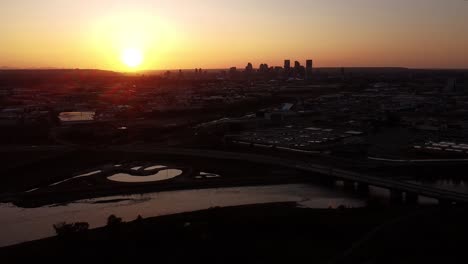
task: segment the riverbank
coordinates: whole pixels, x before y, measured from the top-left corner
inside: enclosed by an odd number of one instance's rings
[[[294,263],[304,260],[323,263],[345,252],[356,241],[383,223],[409,214],[413,208],[312,209],[298,208],[295,203],[274,203],[209,209],[209,210],[136,220],[128,223],[117,224],[84,232],[80,234],[63,237],[54,237],[3,248],[0,249],[0,259],[16,262],[32,260],[37,261],[56,259],[82,261],[97,258],[110,261],[127,262],[152,258],[157,262],[181,263],[187,261],[194,263],[243,263],[247,262],[268,263]]]
[[[136,220],[132,222],[87,231],[75,236],[49,238],[0,249],[0,259],[16,262],[32,260],[36,262],[55,259],[88,261],[96,257],[118,261],[133,261],[139,259],[153,258],[156,262],[167,263],[182,263],[183,261],[216,263],[271,262],[296,262],[302,259],[324,261],[345,250],[357,239],[383,221],[402,214],[404,210],[360,209],[344,209],[338,210],[297,208],[295,203],[275,203],[210,209],[196,212]]]
[[[119,223],[115,220],[106,227],[85,231],[78,234],[60,237],[54,237],[7,247],[0,248],[0,258],[9,263],[32,261],[36,262],[56,260],[77,262],[104,260],[108,262],[133,262],[151,259],[160,263],[300,263],[305,262],[324,263],[459,263],[464,257],[464,246],[468,240],[468,228],[465,224],[468,219],[468,210],[464,208],[417,207],[341,209],[312,209],[298,208],[295,203],[273,203],[220,208],[144,219],[140,218],[128,223]]]
[[[90,228],[98,228],[106,225],[108,215],[117,215],[125,221],[133,221],[137,215],[141,215],[145,218],[204,210],[215,207],[224,207],[254,204],[260,204],[282,202],[295,202],[303,208],[336,208],[340,207],[355,208],[365,207],[369,203],[361,199],[351,197],[346,193],[307,184],[289,184],[285,185],[238,187],[215,189],[205,189],[163,192],[106,197],[82,200],[64,205],[56,205],[27,209],[8,204],[0,204],[0,247],[44,238],[56,235],[52,225],[61,222],[88,222]]]

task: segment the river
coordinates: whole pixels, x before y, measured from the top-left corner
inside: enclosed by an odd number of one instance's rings
[[[64,205],[55,205],[36,208],[20,208],[10,204],[0,204],[0,247],[43,238],[55,235],[53,224],[61,222],[88,222],[91,229],[105,225],[108,217],[113,214],[127,221],[134,220],[139,214],[143,217],[151,217],[200,210],[218,206],[222,207],[240,205],[279,202],[297,202],[300,206],[310,208],[326,208],[331,207],[335,208],[341,205],[348,207],[361,207],[366,205],[366,199],[356,198],[338,188],[331,188],[305,184],[292,184],[288,185],[224,188],[176,191],[119,196],[82,200]]]

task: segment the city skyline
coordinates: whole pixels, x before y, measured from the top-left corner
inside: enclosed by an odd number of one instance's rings
[[[314,61],[314,67],[395,67],[422,68],[468,68],[468,33],[468,1],[451,1],[447,3],[433,0],[393,1],[380,1],[358,0],[352,3],[335,0],[331,1],[311,1],[297,0],[286,4],[280,1],[257,1],[253,3],[243,0],[231,3],[209,0],[201,2],[184,0],[174,1],[152,1],[148,0],[126,1],[101,1],[97,3],[89,1],[63,1],[59,3],[49,0],[37,2],[21,0],[4,2],[0,11],[0,31],[4,36],[0,51],[0,67],[25,68],[89,68],[119,71],[205,68],[210,69],[227,68],[233,66],[240,68],[250,61],[255,67],[263,63],[273,66],[282,66],[285,58],[304,62],[311,57]]]

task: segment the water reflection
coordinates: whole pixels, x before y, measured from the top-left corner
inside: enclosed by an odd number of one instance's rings
[[[156,174],[145,176],[136,176],[125,173],[118,173],[106,178],[112,181],[120,182],[133,183],[137,183],[150,182],[161,181],[171,179],[176,177],[182,174],[183,170],[173,169],[165,169],[167,170],[162,170],[157,172]]]
[[[30,240],[38,239],[54,235],[53,224],[63,221],[71,222],[82,221],[88,222],[91,228],[105,225],[107,217],[112,214],[117,215],[127,221],[135,219],[139,215],[146,217],[164,215],[205,209],[217,206],[228,206],[275,202],[297,202],[302,206],[312,208],[320,208],[337,207],[341,205],[349,207],[363,207],[366,203],[364,199],[354,198],[343,192],[327,188],[302,184],[287,185],[209,189],[166,192],[124,196],[119,196],[85,200],[80,201],[63,206],[51,206],[29,209],[19,208],[9,204],[0,204],[0,234],[0,247]]]
[[[143,170],[148,171],[158,169],[162,169],[167,167],[163,165],[157,165],[149,167],[148,167]]]
[[[95,114],[95,112],[88,111],[84,111],[82,112],[61,112],[59,115],[59,117],[60,121],[65,122],[69,122],[86,121],[90,121],[94,120]]]
[[[49,185],[50,186],[55,186],[71,180],[79,178],[92,176],[98,174],[102,172],[101,170],[96,170],[91,172],[79,175],[71,178],[54,183]]]
[[[195,176],[196,179],[211,178],[220,178],[221,176],[221,175],[213,173],[204,172],[200,172],[199,175]]]

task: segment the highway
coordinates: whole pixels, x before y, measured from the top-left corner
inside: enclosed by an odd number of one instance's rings
[[[257,163],[273,165],[278,165],[290,168],[322,175],[326,175],[332,178],[366,185],[379,187],[387,189],[393,192],[397,192],[415,195],[419,195],[436,199],[442,202],[468,203],[468,194],[460,193],[421,185],[412,183],[380,178],[335,168],[330,166],[324,166],[313,163],[269,156],[256,154],[230,152],[210,150],[192,149],[159,148],[155,148],[148,146],[137,146],[133,145],[131,146],[111,147],[110,149],[116,151],[143,153],[151,153],[164,155],[187,156],[243,161],[247,161]]]

